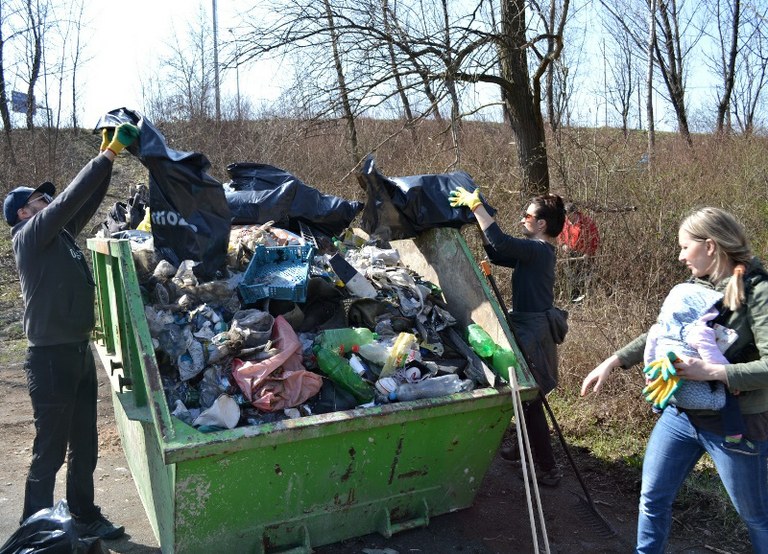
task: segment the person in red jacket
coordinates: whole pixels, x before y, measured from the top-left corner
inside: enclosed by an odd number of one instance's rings
[[[583,300],[588,288],[594,264],[594,257],[600,245],[600,238],[597,226],[593,219],[586,215],[572,202],[565,203],[566,219],[562,232],[557,239],[562,251],[566,256],[566,271],[571,299],[575,302]]]

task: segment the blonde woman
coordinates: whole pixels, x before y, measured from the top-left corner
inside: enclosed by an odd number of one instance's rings
[[[725,436],[721,414],[715,411],[683,410],[671,405],[664,410],[656,424],[647,445],[644,459],[638,521],[636,553],[663,553],[667,543],[671,525],[673,502],[682,483],[704,453],[709,454],[735,507],[748,529],[754,552],[768,554],[768,277],[759,260],[753,257],[743,227],[732,214],[717,208],[703,208],[692,213],[683,221],[679,229],[680,261],[691,271],[693,282],[724,293],[724,309],[717,322],[737,332],[737,339],[724,353],[729,363],[719,364],[683,355],[674,364],[679,376],[694,381],[721,381],[732,390],[739,390],[738,402],[746,426],[745,437],[755,445],[758,455],[746,455],[723,446]],[[588,374],[582,384],[581,393],[598,392],[614,369],[620,367],[627,368],[642,361],[647,334],[643,334],[605,360]]]

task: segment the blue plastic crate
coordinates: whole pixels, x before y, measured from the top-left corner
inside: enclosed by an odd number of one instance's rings
[[[310,266],[314,255],[314,246],[308,245],[273,247],[257,246],[253,256],[245,272],[243,279],[238,288],[243,303],[250,304],[264,298],[270,298],[300,302],[306,302],[307,286]]]

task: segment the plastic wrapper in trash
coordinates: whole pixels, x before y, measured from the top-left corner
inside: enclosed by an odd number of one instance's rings
[[[384,240],[393,240],[413,238],[421,232],[434,227],[448,227],[459,228],[465,224],[474,223],[475,219],[470,210],[463,208],[451,208],[448,200],[450,192],[460,186],[471,191],[477,188],[469,175],[463,171],[445,174],[432,174],[390,178],[383,175],[376,168],[374,158],[369,155],[364,161],[357,175],[360,185],[366,190],[367,198],[363,212],[361,226],[369,235],[378,237]],[[491,215],[495,215],[495,210],[484,201],[484,205]]]
[[[101,554],[107,551],[100,539],[96,537],[78,537],[66,500],[60,500],[54,507],[41,510],[24,520],[21,525],[0,548],[0,554]]]
[[[222,393],[214,402],[212,406],[201,413],[193,422],[193,426],[198,427],[204,426],[231,429],[238,425],[240,417],[240,409],[233,397]]]
[[[288,322],[281,316],[276,316],[273,328],[272,342],[280,351],[269,359],[256,362],[243,361],[237,358],[233,360],[233,376],[244,395],[253,406],[262,411],[272,412],[299,405],[318,393],[322,385],[322,377],[305,369],[302,364],[302,354],[300,341]]]
[[[247,309],[237,311],[234,315],[231,323],[230,336],[237,339],[242,342],[242,348],[251,348],[261,346],[267,343],[273,333],[273,328],[275,321],[274,317],[270,313],[257,309]]]
[[[97,124],[96,130],[116,126],[127,121],[136,125],[140,131],[139,140],[127,148],[149,171],[149,207],[151,214],[151,228],[155,249],[162,258],[177,266],[182,260],[189,259],[200,262],[194,271],[203,281],[213,279],[225,266],[231,219],[231,215],[222,184],[209,175],[210,162],[203,153],[176,151],[168,147],[164,136],[142,115],[126,108],[120,108],[104,114]]]
[[[228,189],[226,196],[233,218],[233,224],[264,223],[274,220],[278,226],[286,228],[294,232],[300,232],[299,223],[305,223],[317,230],[330,236],[337,235],[347,228],[363,208],[363,203],[320,193],[283,169],[271,165],[256,163],[234,163],[226,167],[232,180],[225,185]]]

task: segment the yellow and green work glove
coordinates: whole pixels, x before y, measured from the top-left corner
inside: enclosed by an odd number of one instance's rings
[[[122,123],[114,129],[102,129],[102,142],[100,147],[100,151],[108,150],[112,151],[115,155],[119,154],[124,148],[134,143],[138,138],[140,133],[138,127],[130,123]]]
[[[461,187],[452,190],[449,196],[449,202],[451,207],[457,207],[466,206],[473,212],[482,202],[479,196],[479,188],[476,188],[472,193]]]
[[[649,384],[641,391],[647,401],[651,403],[654,407],[662,410],[666,407],[669,401],[681,384],[681,379],[677,374],[672,362],[676,361],[677,357],[673,352],[668,352],[666,355],[652,362],[643,369]]]
[[[98,151],[102,152],[106,150],[109,144],[112,140],[114,133],[114,128],[103,128],[101,132],[102,140]]]

